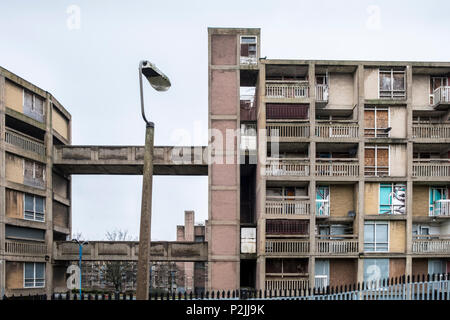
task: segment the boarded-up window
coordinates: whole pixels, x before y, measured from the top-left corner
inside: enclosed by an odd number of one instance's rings
[[[309,232],[309,221],[300,220],[278,219],[271,219],[266,221],[266,233],[274,235],[307,235]]]
[[[377,145],[371,146],[365,146],[365,156],[364,160],[365,164],[365,176],[385,176],[389,175],[389,146]]]
[[[270,104],[266,104],[266,118],[269,119],[308,119],[308,113],[309,107],[308,105],[292,104],[272,104],[268,103]]]
[[[389,137],[389,130],[387,129],[389,126],[389,111],[387,108],[377,107],[366,107],[364,111],[364,119],[365,127],[364,129],[365,137]]]

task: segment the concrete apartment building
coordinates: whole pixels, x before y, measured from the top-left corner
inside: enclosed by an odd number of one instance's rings
[[[211,131],[208,147],[193,148],[155,147],[154,175],[208,175],[209,209],[205,242],[195,242],[196,229],[190,216],[183,231],[179,228],[176,233],[185,241],[152,244],[152,259],[182,263],[206,263],[208,276],[206,289],[223,290],[250,287],[261,289],[293,289],[301,287],[349,284],[359,281],[403,275],[450,272],[450,202],[448,195],[450,176],[450,89],[449,84],[450,62],[430,62],[287,60],[262,58],[260,52],[260,29],[208,28],[209,127]],[[52,95],[4,69],[0,69],[0,295],[36,294],[66,291],[66,266],[77,259],[78,248],[67,240],[71,233],[71,174],[142,174],[143,148],[135,146],[71,146],[71,116]],[[83,252],[90,261],[113,259],[137,261],[137,243],[110,244],[93,242]],[[180,162],[175,159],[180,152],[190,156]]]
[[[450,178],[449,62],[426,62],[287,60],[262,58],[260,52],[260,29],[235,29],[209,28],[208,33],[209,57],[209,127],[215,131],[210,138],[211,153],[219,163],[209,165],[209,210],[210,236],[208,240],[210,288],[218,289],[246,286],[264,289],[293,289],[305,286],[343,285],[362,281],[403,275],[450,272],[450,230],[448,190]],[[234,140],[218,139],[216,135],[225,137],[227,129],[240,130],[241,136]],[[226,156],[236,161],[225,161]]]
[[[64,281],[65,269],[52,265],[53,247],[54,241],[65,240],[71,233],[71,186],[70,177],[66,176],[53,166],[53,146],[71,144],[71,116],[52,95],[6,70],[0,67],[0,294],[15,295],[35,293],[45,293],[46,288],[53,288],[52,280],[55,274]]]

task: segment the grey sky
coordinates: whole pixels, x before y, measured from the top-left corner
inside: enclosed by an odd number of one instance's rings
[[[138,62],[143,58],[152,61],[171,78],[172,87],[167,93],[156,93],[146,84],[145,95],[150,117],[156,124],[155,145],[207,145],[207,27],[261,27],[261,55],[271,58],[448,61],[450,49],[450,25],[448,17],[450,2],[446,1],[236,1],[114,1],[110,0],[32,1],[1,1],[0,5],[0,65],[52,93],[73,116],[73,144],[140,145],[144,142],[144,124],[140,116],[137,73]],[[141,177],[103,176],[73,176],[73,231],[80,231],[89,239],[103,239],[106,231],[116,228],[126,229],[134,236],[138,236],[141,186]],[[196,221],[203,221],[207,216],[207,177],[154,177],[154,188],[152,239],[175,240],[175,225],[183,223],[183,210],[188,209],[196,210]],[[67,20],[71,17],[66,11],[73,4],[80,8],[80,29],[68,29]],[[190,133],[190,137],[179,138],[182,132]]]

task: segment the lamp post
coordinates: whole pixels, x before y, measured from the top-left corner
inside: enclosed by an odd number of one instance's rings
[[[80,285],[79,292],[80,298],[81,300],[82,288],[82,252],[83,246],[88,244],[88,241],[83,241],[81,242],[77,239],[73,239],[72,241],[78,244],[79,248],[79,261],[80,279]]]
[[[139,65],[139,73],[140,95],[142,117],[146,124],[145,150],[144,153],[143,178],[142,195],[140,225],[139,248],[137,278],[137,285],[136,296],[137,300],[147,300],[149,297],[149,274],[150,252],[151,230],[151,216],[152,194],[153,162],[154,130],[154,123],[147,120],[145,113],[144,106],[143,87],[142,74],[146,77],[152,87],[158,91],[166,91],[171,87],[170,79],[165,75],[151,63],[148,61],[141,61]]]

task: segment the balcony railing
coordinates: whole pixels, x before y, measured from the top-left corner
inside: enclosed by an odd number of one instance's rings
[[[266,81],[266,97],[275,98],[305,98],[309,97],[309,86],[308,81],[276,81],[272,80],[270,81]]]
[[[26,151],[34,152],[40,155],[45,155],[45,148],[44,143],[30,137],[28,137],[15,131],[8,129],[5,133],[5,143],[16,146],[21,148]]]
[[[328,85],[319,84],[317,85],[316,86],[316,101],[321,102],[327,102],[328,100],[328,94],[329,96],[328,89],[329,89]]]
[[[285,255],[294,256],[300,254],[305,254],[309,253],[309,240],[289,240],[273,239],[271,240],[266,240],[265,249],[266,255],[271,256],[287,256]]]
[[[309,176],[309,164],[308,159],[304,158],[280,158],[282,159],[274,158],[268,158],[266,165],[266,176]]]
[[[413,159],[413,177],[450,177],[450,159]]]
[[[279,277],[281,278],[266,278],[265,283],[265,290],[296,290],[305,289],[307,288],[309,283],[309,279],[305,277],[297,278],[299,277],[291,277],[283,278]]]
[[[42,243],[37,243],[17,241],[5,240],[5,254],[9,255],[13,255],[36,256],[41,256],[47,254],[47,248],[46,244]]]
[[[413,124],[413,138],[424,139],[450,139],[450,123],[444,123],[440,124]]]
[[[322,159],[318,158],[320,159],[316,159],[316,167],[315,165],[316,176],[337,176],[342,177],[359,176],[359,168],[358,159],[351,158],[351,159],[344,158],[340,159],[339,158],[329,159]]]
[[[430,216],[450,216],[450,200],[438,200],[433,203],[433,207],[431,211],[430,212]]]
[[[341,138],[358,138],[358,123],[322,123],[318,122],[316,126],[315,131],[316,136],[322,138],[338,139]]]
[[[416,236],[416,239],[413,239],[412,248],[413,253],[432,254],[450,254],[450,235],[444,235],[446,236]],[[439,239],[429,239],[434,237],[436,237]]]
[[[450,102],[450,86],[443,86],[434,90],[433,95],[433,106],[436,106],[440,104],[449,104]]]
[[[287,199],[282,197],[278,197],[270,196],[272,197],[267,197],[266,201],[265,212],[268,215],[272,215],[293,216],[300,215],[304,216],[310,214],[310,205],[309,201],[303,197],[290,197]]]
[[[326,255],[335,255],[354,253],[358,253],[358,239],[328,239],[318,238],[316,241],[316,253]],[[342,237],[344,238],[349,236],[344,235],[342,236],[332,236],[335,237]],[[352,234],[351,238],[355,238]]]
[[[266,126],[267,133],[267,137],[273,138],[276,137],[281,141],[290,141],[288,140],[294,141],[299,138],[305,138],[309,137],[309,123],[267,123]]]

